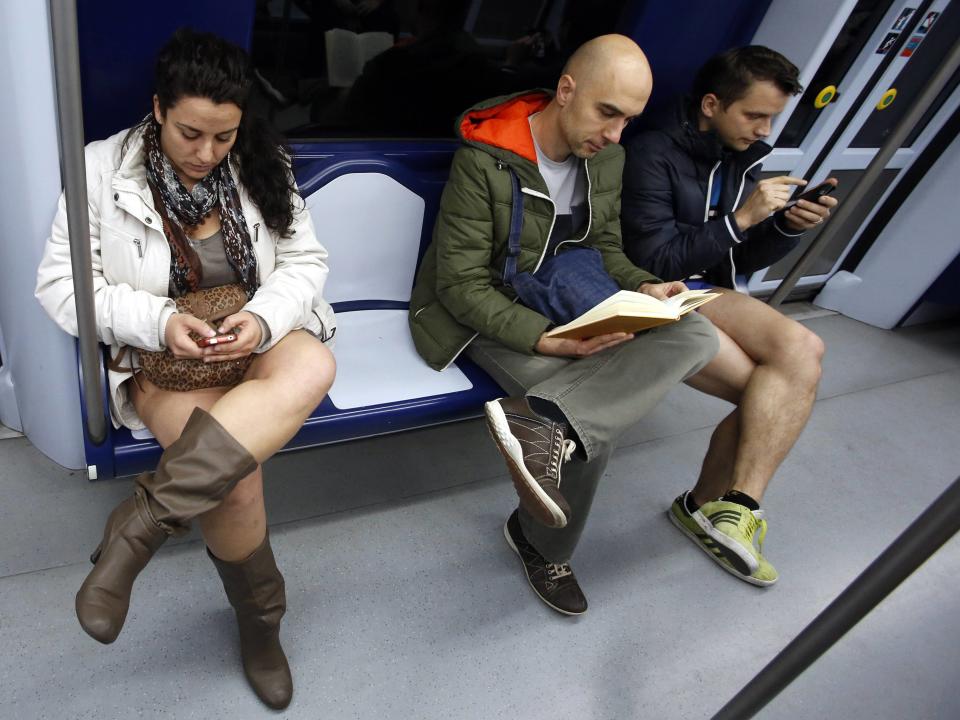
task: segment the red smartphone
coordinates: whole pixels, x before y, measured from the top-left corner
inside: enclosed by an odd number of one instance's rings
[[[216,345],[229,343],[236,340],[236,334],[230,333],[227,334],[201,338],[197,341],[197,345],[202,348]]]
[[[818,202],[819,198],[823,196],[831,193],[836,189],[836,185],[829,182],[825,182],[807,190],[793,198],[787,203],[786,207],[790,207],[800,200],[806,200],[814,203]]]

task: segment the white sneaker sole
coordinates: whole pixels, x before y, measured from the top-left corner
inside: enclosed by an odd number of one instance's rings
[[[739,542],[716,529],[714,525],[699,511],[691,515],[692,518],[708,537],[734,554],[746,565],[750,573],[756,572],[759,568],[759,563],[754,556],[747,552]]]
[[[538,593],[526,571],[526,566],[520,553],[512,539],[509,532],[508,527],[509,517],[503,527],[503,533],[506,541],[511,550],[516,554],[521,563],[523,569],[523,573],[535,595],[539,599],[550,608],[559,613],[567,616],[576,617],[583,615],[587,612],[575,613],[564,610],[556,606],[551,603]]]
[[[667,509],[667,515],[671,523],[689,538],[694,544],[699,549],[703,552],[720,567],[735,577],[750,584],[761,587],[766,587],[774,584],[777,580],[763,580],[755,578],[751,575],[744,575],[730,565],[725,563],[705,546],[701,543],[699,538],[682,523],[676,516],[671,509]]]
[[[560,529],[565,527],[568,519],[562,510],[541,487],[525,467],[520,443],[510,430],[508,422],[501,406],[498,401],[488,401],[484,406],[489,432],[507,461],[514,481],[522,481],[524,486],[552,519],[552,523],[545,523],[549,528]]]

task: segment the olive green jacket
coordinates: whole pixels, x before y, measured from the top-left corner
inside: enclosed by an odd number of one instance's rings
[[[551,320],[517,302],[514,291],[501,280],[507,254],[512,204],[512,183],[508,166],[518,175],[524,206],[524,219],[520,238],[521,252],[517,262],[517,272],[535,272],[543,261],[556,212],[538,168],[528,117],[548,105],[551,95],[539,89],[491,100],[463,113],[456,128],[464,144],[455,155],[434,228],[432,242],[424,256],[411,297],[409,322],[416,349],[431,367],[440,371],[449,365],[479,333],[519,352],[530,353]],[[612,143],[582,165],[587,177],[589,219],[585,235],[560,243],[558,252],[576,242],[600,250],[606,270],[621,288],[635,290],[641,283],[658,279],[632,264],[623,252],[620,225],[620,195],[624,153],[620,146]]]

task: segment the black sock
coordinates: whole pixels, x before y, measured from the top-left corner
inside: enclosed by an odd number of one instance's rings
[[[538,414],[553,421],[568,425],[568,421],[559,408],[553,403],[544,399],[534,396],[527,396],[527,400],[532,410]]]
[[[692,492],[687,492],[684,497],[684,502],[686,509],[689,514],[692,514],[698,510],[700,506],[693,498]]]
[[[557,423],[562,423],[566,429],[565,437],[572,440],[576,443],[576,450],[573,457],[582,461],[586,461],[586,456],[583,443],[559,407],[552,402],[535,396],[526,396],[528,403],[533,411],[542,416]]]
[[[750,510],[759,510],[759,503],[750,496],[740,491],[735,490],[731,490],[722,497],[721,500],[742,505]]]

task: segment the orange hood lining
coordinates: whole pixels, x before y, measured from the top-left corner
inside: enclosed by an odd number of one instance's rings
[[[497,147],[511,151],[537,165],[537,157],[527,117],[546,108],[550,101],[549,95],[539,92],[515,97],[499,105],[466,113],[461,121],[460,132],[464,139]]]

